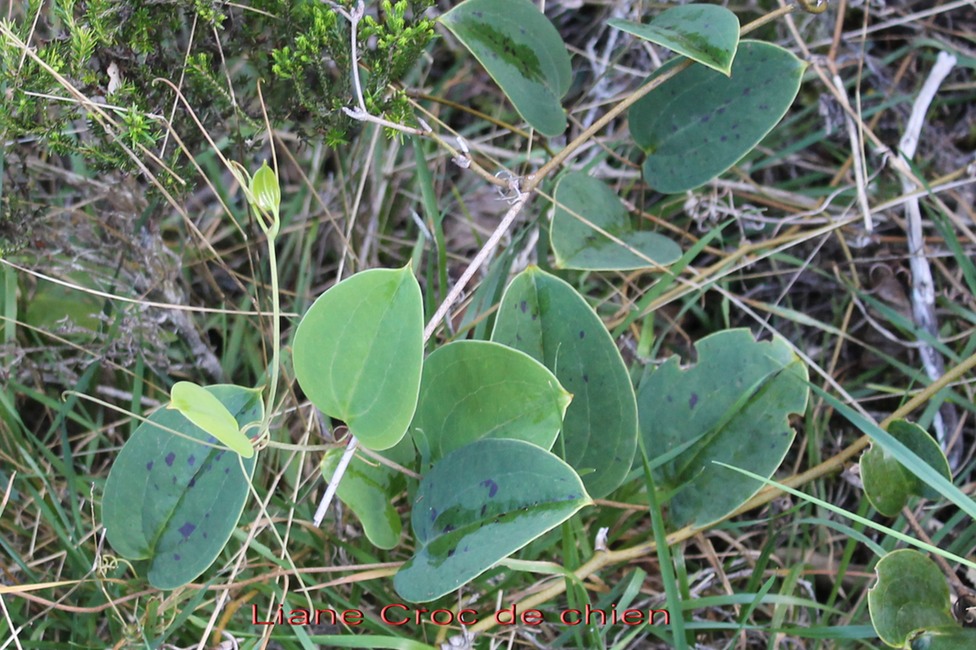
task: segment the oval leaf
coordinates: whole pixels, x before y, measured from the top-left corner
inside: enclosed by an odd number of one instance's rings
[[[739,39],[739,21],[735,14],[726,8],[715,5],[690,4],[670,8],[660,14],[649,23],[643,24],[617,19],[609,19],[606,24],[672,50],[729,76]]]
[[[566,116],[560,101],[569,89],[572,78],[571,64],[563,41],[556,29],[530,0],[467,0],[443,15],[440,20],[480,62],[526,121],[544,135],[552,137],[562,134],[567,126]]]
[[[729,77],[703,66],[694,66],[681,72],[650,92],[632,106],[628,115],[633,139],[647,154],[643,168],[646,182],[661,193],[677,193],[700,186],[725,171],[753,149],[784,115],[797,94],[805,64],[790,52],[770,43],[743,40],[740,44]],[[674,61],[664,66],[662,70],[679,63]]]
[[[108,540],[117,553],[131,560],[149,560],[148,580],[157,589],[173,589],[192,581],[211,565],[224,547],[237,524],[249,491],[249,481],[256,462],[256,455],[246,459],[219,447],[215,438],[173,409],[159,409],[138,427],[116,458],[106,482],[102,504],[102,514]],[[261,420],[264,414],[260,391],[229,385],[218,385],[205,388],[235,417],[240,428]]]
[[[890,552],[876,564],[877,583],[868,591],[869,613],[876,632],[885,644],[903,648],[914,631],[956,625],[950,611],[951,606],[949,589],[944,576],[936,563],[923,554],[909,548]]]
[[[240,429],[236,420],[224,404],[211,392],[193,382],[179,381],[171,388],[171,402],[169,407],[178,411],[191,422],[246,459],[253,457],[255,452],[250,440]]]
[[[683,370],[674,356],[642,379],[637,396],[641,437],[653,466],[659,464],[660,486],[673,494],[669,502],[672,523],[676,528],[691,524],[701,527],[718,520],[752,497],[763,484],[713,463],[714,459],[769,478],[781,463],[795,435],[787,415],[805,411],[808,395],[807,368],[784,341],[756,342],[747,329],[733,329],[706,336],[695,345],[699,363]]]
[[[299,324],[294,341],[294,369],[299,384],[312,403],[325,414],[343,421],[365,447],[376,450],[386,449],[396,445],[406,432],[417,404],[423,357],[423,326],[422,299],[419,286],[408,266],[398,270],[374,269],[358,273],[332,287],[316,300]]]
[[[682,250],[675,242],[657,233],[633,230],[626,210],[615,193],[600,181],[577,171],[564,175],[557,184],[554,197],[555,207],[550,234],[552,248],[556,258],[556,267],[586,270],[627,270],[668,265],[680,258]]]
[[[415,433],[423,436],[429,457],[425,462],[435,462],[449,452],[482,438],[506,438],[523,440],[549,450],[555,440],[571,398],[553,374],[537,360],[521,351],[497,343],[481,341],[457,341],[441,347],[429,355],[425,362],[417,411],[411,428]]]
[[[859,460],[865,494],[877,510],[885,516],[895,517],[906,504],[910,495],[923,496],[932,500],[941,498],[939,493],[919,480],[915,473],[901,464],[880,445],[872,444],[871,448]],[[948,480],[952,480],[951,471],[947,460],[937,442],[923,429],[916,424],[901,420],[894,420],[886,431]]]
[[[336,492],[339,499],[353,511],[362,524],[364,532],[371,543],[378,548],[391,549],[397,545],[402,531],[402,524],[399,514],[390,501],[405,488],[405,476],[376,460],[356,453],[342,477]],[[413,444],[405,438],[394,447],[385,451],[381,455],[403,466],[411,464],[414,458]],[[338,447],[329,450],[324,454],[320,466],[325,481],[331,480],[345,449]]]
[[[515,278],[507,288],[498,311],[492,339],[522,350],[552,369],[561,384],[574,395],[563,421],[566,461],[580,473],[588,492],[598,498],[604,497],[620,485],[631,467],[637,445],[637,409],[632,384],[618,349],[598,316],[569,284],[535,267],[530,267]]]
[[[561,460],[538,446],[520,440],[484,439],[451,452],[435,465],[421,480],[411,518],[417,545],[416,554],[395,574],[394,585],[400,596],[409,602],[427,602],[446,594],[479,575],[507,556],[564,521],[591,502],[575,472]]]

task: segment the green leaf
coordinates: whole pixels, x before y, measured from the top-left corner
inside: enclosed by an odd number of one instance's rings
[[[803,413],[807,405],[807,368],[782,339],[756,343],[748,329],[734,329],[715,333],[700,340],[696,345],[698,363],[683,370],[675,356],[642,378],[637,397],[641,436],[651,461],[668,458],[657,470],[658,485],[671,492],[669,506],[672,523],[676,527],[692,524],[701,527],[718,520],[752,497],[762,486],[748,477],[714,465],[712,461],[721,461],[769,478],[782,461],[796,434],[787,420],[790,413]]]
[[[148,580],[157,589],[173,589],[192,581],[210,566],[225,546],[239,519],[249,491],[249,483],[256,461],[256,455],[246,459],[219,446],[216,439],[178,412],[170,409],[159,409],[138,427],[116,458],[106,482],[102,504],[102,514],[108,540],[117,553],[131,560],[149,560]],[[205,388],[232,414],[241,428],[263,419],[263,404],[259,391],[231,385],[218,385]]]
[[[956,625],[950,611],[951,606],[949,589],[945,577],[936,563],[923,554],[910,549],[892,551],[878,562],[876,568],[877,582],[868,592],[869,613],[876,632],[883,642],[893,647],[904,647],[912,633],[918,630]]]
[[[339,499],[354,512],[362,524],[366,536],[374,546],[384,549],[394,548],[399,541],[402,525],[399,514],[390,501],[406,487],[404,476],[393,469],[357,452],[348,466],[340,482],[336,493]],[[411,464],[415,456],[412,443],[405,437],[394,447],[381,453],[382,456],[402,466]],[[338,447],[329,450],[323,456],[320,466],[322,474],[326,481],[331,480],[345,449]]]
[[[255,452],[251,441],[240,429],[236,420],[224,404],[211,392],[193,382],[179,381],[171,388],[171,404],[167,407],[178,411],[191,422],[243,457],[252,458]]]
[[[871,448],[863,454],[860,460],[861,475],[865,493],[874,507],[885,516],[895,517],[906,504],[910,495],[917,495],[934,500],[942,497],[937,491],[923,483],[912,471],[901,464],[882,446],[872,443]],[[948,480],[952,480],[950,467],[937,442],[923,429],[916,424],[901,420],[891,422],[886,431]]]
[[[552,137],[562,134],[566,128],[566,116],[560,101],[569,89],[572,79],[570,60],[562,39],[555,28],[530,0],[466,0],[443,15],[440,20],[480,62],[526,121],[544,135]]]
[[[729,75],[739,39],[739,21],[735,14],[726,8],[715,5],[691,4],[670,8],[660,14],[647,24],[643,24],[617,19],[609,19],[606,24],[670,49],[708,67]]]
[[[549,367],[573,398],[563,420],[563,437],[566,461],[582,475],[587,491],[598,499],[604,497],[620,485],[632,465],[637,443],[637,411],[633,388],[625,365],[616,346],[600,319],[581,296],[567,283],[533,266],[519,274],[508,286],[499,307],[492,339],[523,351]]]
[[[571,172],[561,178],[555,189],[555,210],[550,231],[551,245],[556,258],[556,267],[589,270],[627,270],[668,265],[680,258],[682,250],[675,242],[657,233],[633,230],[628,214],[617,195],[602,182],[579,172]]]
[[[928,629],[914,637],[911,641],[911,650],[972,650],[976,645],[976,628],[966,628],[956,625],[939,628]]]
[[[375,451],[395,446],[405,434],[416,408],[423,360],[423,324],[422,299],[419,286],[408,266],[398,270],[375,269],[358,273],[332,287],[316,300],[299,324],[294,341],[294,369],[299,384],[312,403],[327,415],[342,420],[363,445]]]
[[[813,391],[841,416],[871,438],[873,442],[882,446],[905,466],[910,467],[912,472],[924,483],[931,488],[943,499],[949,500],[972,518],[976,518],[976,500],[966,494],[924,461],[900,441],[868,418],[866,418],[830,394],[814,385],[810,385]]]
[[[479,575],[507,556],[564,521],[591,502],[575,472],[560,459],[536,445],[519,440],[483,439],[451,452],[437,463],[421,480],[411,518],[417,545],[416,554],[395,574],[394,585],[400,596],[409,602],[427,602],[446,594]]]
[[[647,154],[643,168],[646,182],[661,193],[677,193],[700,186],[725,171],[753,149],[784,115],[796,96],[806,64],[788,51],[770,43],[742,40],[729,77],[703,66],[693,66],[661,84],[632,106],[629,113],[630,128],[634,140]],[[680,62],[675,60],[664,66],[648,79]]]
[[[419,401],[411,430],[425,438],[430,457],[424,462],[435,462],[449,452],[482,438],[506,438],[523,440],[549,450],[555,440],[571,397],[563,388],[555,376],[541,363],[525,353],[498,343],[464,340],[448,344],[431,353],[425,361]]]

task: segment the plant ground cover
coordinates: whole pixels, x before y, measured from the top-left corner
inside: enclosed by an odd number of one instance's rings
[[[974,594],[973,466],[976,362],[976,85],[976,13],[971,2],[830,2],[822,14],[755,0],[726,4],[748,32],[737,56],[781,52],[778,82],[802,61],[800,89],[782,119],[752,150],[690,187],[660,192],[685,177],[674,165],[700,165],[697,152],[656,168],[658,124],[631,106],[647,78],[681,46],[640,38],[640,25],[678,3],[553,1],[520,5],[517,23],[545,19],[569,54],[570,70],[555,63],[526,91],[542,36],[519,42],[501,78],[489,59],[511,41],[463,29],[480,5],[424,1],[368,3],[355,31],[355,2],[51,2],[11,3],[0,18],[0,277],[0,649],[89,647],[406,648],[454,647],[579,648],[881,647],[971,647]],[[153,501],[123,485],[108,512],[109,472],[147,417],[178,423],[176,382],[258,387],[271,396],[231,412],[264,424],[239,521],[212,565],[184,586],[154,587],[148,559],[129,561],[105,529],[107,518],[149,519]],[[421,396],[411,432],[397,448],[360,421],[356,395],[341,398],[339,415],[320,403],[297,326],[317,298],[341,279],[365,278],[402,287],[418,278],[422,320],[390,321],[376,342],[396,340],[402,370],[382,379],[388,395],[405,383]],[[536,514],[539,496],[566,477],[582,484],[532,535],[428,603],[416,593],[437,570],[437,532],[416,520],[425,500],[453,498],[429,478],[487,471],[498,453],[512,457],[497,470],[546,476],[516,495],[489,481],[483,487]],[[463,443],[431,432],[449,417],[429,394],[465,390],[444,368],[473,362],[499,387],[513,373],[535,376],[540,413],[529,441],[523,429]],[[590,396],[587,346],[598,336],[614,343],[599,368],[615,396],[635,391],[640,445],[606,451],[599,423],[627,420],[627,406]],[[320,526],[312,522],[352,431],[363,442]],[[742,388],[699,439],[683,440],[701,408],[739,382]],[[265,161],[273,167],[281,201],[243,191]],[[521,336],[556,336],[568,323],[580,341],[534,354]],[[355,295],[321,317],[366,333]],[[381,483],[392,498],[356,503],[354,482]],[[439,386],[408,361],[410,340],[424,349],[424,373],[445,375]],[[579,430],[567,394],[596,406]],[[676,146],[711,133],[701,126],[685,130]],[[527,387],[495,399],[505,404],[527,401]],[[217,492],[212,511],[237,508]],[[485,546],[504,547],[489,525]],[[904,548],[927,543],[928,559]],[[357,387],[355,362],[342,377]],[[748,479],[717,462],[754,471]]]

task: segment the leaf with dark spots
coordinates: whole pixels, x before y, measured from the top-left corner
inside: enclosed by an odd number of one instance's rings
[[[480,62],[527,122],[543,134],[551,137],[560,135],[566,128],[566,116],[560,101],[569,89],[572,79],[572,72],[568,53],[558,31],[530,0],[466,0],[441,16],[440,20]]]
[[[629,471],[637,443],[637,410],[630,378],[619,351],[600,319],[583,298],[567,283],[535,267],[529,267],[512,281],[504,294],[492,336],[492,340],[517,347],[546,365],[573,396],[562,423],[563,445],[566,461],[579,472],[584,468],[595,468],[582,478],[587,491],[595,497],[603,497],[619,486]],[[540,316],[537,322],[508,307],[524,300]],[[578,335],[581,331],[587,334],[582,340]]]
[[[523,78],[540,82],[546,82],[539,57],[529,45],[516,42],[503,32],[498,30],[488,21],[478,22],[474,21],[468,26],[470,30],[469,36],[502,59],[507,64],[515,67]],[[525,30],[520,28],[519,33],[524,36]]]
[[[789,427],[788,415],[805,411],[808,395],[807,368],[783,339],[757,343],[747,329],[721,331],[700,340],[696,345],[697,364],[683,369],[675,356],[654,370],[649,370],[641,381],[638,393],[641,435],[650,460],[659,460],[655,472],[660,489],[672,495],[667,503],[672,525],[677,528],[690,524],[705,526],[720,519],[753,496],[763,485],[746,476],[715,466],[717,460],[769,478],[781,463],[795,435]],[[690,398],[672,400],[668,390]]]
[[[679,193],[700,186],[726,170],[750,152],[785,114],[798,92],[805,64],[790,52],[770,43],[742,40],[728,76],[701,66],[690,66],[649,92],[630,108],[629,123],[633,140],[648,154],[642,169],[648,184],[661,193]],[[722,135],[738,129],[741,134],[738,138],[719,141]],[[651,78],[673,68],[679,61],[672,61],[655,72]],[[723,114],[718,111],[727,107],[731,109]]]
[[[414,508],[411,519],[417,546],[416,554],[397,573],[393,583],[401,597],[410,602],[427,602],[451,591],[489,569],[499,561],[568,518],[590,502],[578,477],[564,461],[535,445],[523,441],[507,439],[483,439],[453,451],[434,465],[421,481],[416,500],[438,510],[439,516],[433,522],[422,508]],[[564,500],[566,489],[560,486],[560,479],[575,483],[578,499]],[[486,503],[486,488],[494,494],[490,503]],[[432,484],[450,486],[444,489],[431,489]],[[453,552],[463,544],[464,553]]]
[[[739,34],[739,22],[734,13],[722,7],[711,5],[691,4],[671,8],[659,14],[649,23],[643,24],[617,19],[608,20],[607,24],[672,50],[728,76],[735,55]]]
[[[493,498],[497,494],[498,490],[498,485],[492,479],[486,479],[480,483],[481,485],[488,488],[488,497]]]
[[[257,457],[243,459],[235,453],[224,453],[204,443],[213,439],[176,410],[159,409],[139,426],[116,458],[106,483],[102,501],[102,514],[109,542],[118,554],[131,560],[149,560],[148,579],[158,589],[173,589],[198,577],[219,555],[237,524],[249,491],[248,483]],[[222,384],[207,388],[234,416],[242,428],[260,420],[264,414],[260,391]],[[210,472],[213,467],[222,468],[222,472]]]

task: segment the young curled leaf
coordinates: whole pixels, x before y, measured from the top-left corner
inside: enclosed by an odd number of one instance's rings
[[[243,457],[250,458],[254,456],[254,449],[248,437],[241,431],[235,418],[221,401],[209,391],[193,382],[182,381],[177,383],[172,387],[170,408],[178,411],[191,422]]]
[[[276,222],[279,217],[279,210],[281,199],[281,193],[277,177],[274,171],[269,167],[266,160],[251,179],[250,188],[255,207],[273,217]]]

